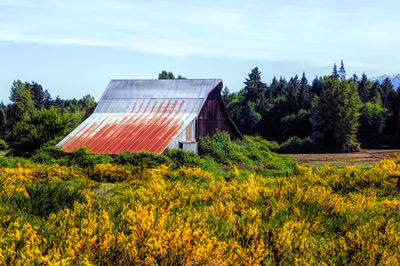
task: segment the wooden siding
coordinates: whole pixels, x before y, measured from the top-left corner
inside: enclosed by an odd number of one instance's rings
[[[232,121],[226,109],[220,93],[221,93],[222,85],[221,83],[220,85],[210,92],[196,120],[196,140],[198,141],[200,136],[201,137],[208,135],[211,136],[218,131],[225,131],[230,134],[232,139],[242,139],[243,137]]]
[[[183,142],[195,142],[196,140],[194,135],[193,132],[195,132],[195,123],[192,122],[195,120],[192,120],[187,127],[183,130],[182,131],[168,146],[169,149],[176,149],[180,148],[180,143]],[[192,135],[188,136],[187,132],[191,132],[191,134]]]

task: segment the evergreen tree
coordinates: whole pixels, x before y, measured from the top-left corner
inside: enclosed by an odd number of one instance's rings
[[[283,96],[278,96],[280,97],[275,98],[273,102],[269,104],[267,109],[260,122],[259,130],[259,134],[263,137],[267,139],[272,140],[284,141],[286,137],[282,134],[283,130],[281,124],[282,118],[288,115],[290,110],[289,111],[289,106],[287,98]]]
[[[63,108],[63,101],[60,97],[58,94],[53,104],[53,106],[59,108]]]
[[[259,123],[262,117],[261,117],[260,113],[256,111],[256,105],[254,102],[248,101],[245,105],[242,112],[243,116],[241,123],[242,132],[253,135],[257,133],[259,128]]]
[[[364,72],[358,86],[358,91],[360,98],[364,104],[365,103],[367,102],[372,98],[370,97],[371,93],[371,82],[370,82],[365,74]]]
[[[52,106],[53,106],[53,101],[50,94],[47,89],[44,92],[44,106],[47,110],[48,109]]]
[[[355,74],[353,74],[352,81],[352,82],[357,83],[358,83],[359,79],[357,75]]]
[[[310,85],[309,87],[308,81],[305,76],[305,75],[304,71],[300,82],[300,89],[299,93],[298,100],[299,109],[303,109],[307,110],[310,109],[311,105],[311,100]]]
[[[336,62],[333,67],[333,69],[331,77],[334,78],[339,78],[339,75],[337,69]]]
[[[228,90],[227,86],[225,86],[221,93],[222,97],[224,101],[225,105],[229,104],[228,103],[229,89]]]
[[[300,87],[300,83],[298,79],[298,78],[297,74],[295,77],[290,79],[288,83],[287,90],[288,92],[286,97],[288,101],[290,113],[297,113],[300,108],[299,107],[299,101]]]
[[[275,99],[280,95],[279,88],[279,84],[277,79],[275,78],[277,77],[273,77],[272,81],[269,87],[269,97],[267,98],[269,102],[271,102]]]
[[[358,149],[359,147],[356,137],[357,130],[359,125],[360,107],[360,101],[356,85],[345,81],[341,82],[335,78],[325,78],[326,87],[319,97],[315,96],[312,106],[312,118],[314,139],[322,144],[333,147],[340,147],[344,151],[353,151]]]
[[[0,138],[3,139],[5,138],[7,131],[7,120],[4,105],[2,102],[0,105]]]
[[[247,77],[245,83],[244,81],[245,86],[242,91],[242,93],[245,99],[245,101],[250,101],[256,103],[258,103],[263,95],[266,89],[266,84],[261,81],[261,73],[258,69],[258,67],[256,67],[250,71],[252,72],[248,74],[248,79]]]
[[[313,81],[311,89],[311,92],[313,97],[318,96],[321,94],[325,87],[324,79],[316,77]]]
[[[393,86],[389,78],[386,78],[381,85],[379,93],[381,94],[381,96],[383,107],[384,107],[390,110],[391,108],[391,104],[393,100],[395,92],[393,88]]]
[[[279,80],[277,88],[278,92],[278,96],[285,96],[285,98],[288,94],[287,87],[287,81],[281,76]]]
[[[338,73],[341,81],[344,81],[346,78],[346,73],[344,65],[343,60],[341,60],[341,65]]]
[[[261,73],[256,66],[248,75],[244,83],[245,87],[240,91],[237,103],[235,103],[229,106],[230,110],[234,109],[233,112],[232,117],[237,124],[239,128],[243,133],[248,134],[256,134],[258,131],[258,125],[261,119],[260,111],[263,111],[263,107],[266,103],[265,94],[267,88],[266,84],[261,81]]]
[[[25,86],[30,89],[33,101],[36,109],[42,109],[40,108],[44,107],[44,93],[43,89],[41,85],[33,81],[29,84],[30,83],[25,83]]]
[[[380,96],[381,87],[380,83],[376,81],[376,82],[373,83],[370,89],[369,96],[369,100],[370,100],[375,97],[375,96],[379,94]]]

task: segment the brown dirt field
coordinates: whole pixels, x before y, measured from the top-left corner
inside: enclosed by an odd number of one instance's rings
[[[322,167],[327,164],[339,167],[343,167],[352,165],[357,166],[368,168],[373,166],[377,162],[385,158],[392,156],[396,153],[400,153],[400,150],[361,150],[360,152],[350,153],[335,153],[313,154],[286,154],[299,164],[303,164],[307,166],[318,168]]]

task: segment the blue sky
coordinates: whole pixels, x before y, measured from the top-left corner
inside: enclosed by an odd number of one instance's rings
[[[400,1],[377,0],[331,1],[324,0],[316,1],[271,1],[267,0],[229,1],[137,1],[71,0],[67,1],[51,0],[0,0],[0,100],[7,102],[12,81],[18,79],[38,82],[54,96],[59,95],[63,98],[79,98],[88,93],[99,98],[111,78],[156,78],[159,72],[165,69],[189,78],[221,78],[231,91],[239,91],[249,71],[256,65],[261,69],[263,81],[269,83],[274,75],[288,77],[305,72],[310,82],[315,76],[331,73],[332,65],[343,59],[349,74],[365,72],[369,76],[400,72],[400,54],[397,49],[400,45]]]

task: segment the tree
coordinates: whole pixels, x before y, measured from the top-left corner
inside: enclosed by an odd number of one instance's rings
[[[315,141],[327,146],[335,147],[339,147],[344,151],[353,151],[358,149],[359,147],[356,137],[357,130],[359,125],[360,110],[360,101],[356,85],[345,81],[342,82],[335,78],[325,78],[324,80],[326,85],[325,90],[321,93],[320,97],[316,96],[313,101],[312,106],[312,116],[313,132]]]
[[[53,101],[49,92],[47,91],[49,90],[45,90],[44,93],[44,106],[47,110],[48,109],[52,106],[53,106]]]
[[[341,60],[341,65],[338,73],[341,81],[344,81],[346,78],[346,73],[344,65],[343,60]]]
[[[259,134],[263,137],[267,139],[272,140],[284,141],[285,137],[283,134],[283,129],[281,125],[281,121],[285,116],[290,115],[289,108],[288,99],[284,96],[280,96],[275,98],[273,102],[268,105],[267,109],[260,122],[259,130]]]
[[[97,103],[95,100],[95,98],[90,95],[86,95],[76,103],[79,106],[80,110],[84,112],[82,119],[83,120],[90,116],[93,112],[95,109],[97,105]]]
[[[7,121],[6,114],[4,109],[4,105],[2,102],[0,105],[0,139],[5,137],[7,132]]]
[[[261,73],[258,69],[258,67],[254,67],[248,75],[248,77],[245,82],[244,81],[245,86],[242,91],[242,93],[245,99],[245,101],[251,101],[255,103],[258,103],[263,95],[266,89],[266,84],[261,81]]]
[[[159,72],[158,79],[185,79],[187,79],[181,75],[177,75],[179,76],[176,78],[175,77],[173,73],[172,72],[168,72],[164,70],[160,73]]]
[[[269,93],[265,95],[269,103],[273,102],[275,98],[276,99],[280,94],[279,91],[279,87],[278,82],[276,78],[277,77],[273,77],[272,81],[269,87],[269,90],[265,92]]]
[[[56,98],[53,103],[53,106],[58,108],[62,108],[64,107],[63,105],[63,101],[59,95],[57,95]]]
[[[331,77],[334,78],[338,79],[339,77],[339,75],[337,69],[336,62],[333,67],[333,69]]]
[[[284,79],[286,78],[280,77],[278,84],[278,96],[285,96],[285,98],[288,94],[287,87],[287,81]]]
[[[381,96],[383,107],[388,108],[390,111],[391,104],[393,100],[395,92],[393,88],[393,86],[389,78],[386,78],[381,85],[379,93],[381,94]]]
[[[357,83],[359,80],[358,76],[355,74],[353,74],[352,78],[352,82]]]
[[[287,86],[287,95],[286,97],[288,101],[289,108],[289,112],[292,113],[298,113],[296,112],[300,109],[299,106],[299,101],[300,87],[300,83],[298,79],[298,78],[297,74],[296,76],[290,79]]]
[[[323,90],[324,90],[325,86],[324,80],[320,77],[321,78],[316,77],[313,81],[311,89],[312,96],[319,96]]]
[[[360,127],[357,134],[357,137],[365,147],[371,147],[375,146],[380,140],[382,135],[382,131],[385,126],[387,120],[389,116],[389,112],[386,108],[382,107],[382,102],[379,94],[372,99],[363,105],[361,109],[360,123]]]
[[[30,89],[30,90],[32,97],[33,102],[34,100],[34,105],[36,109],[42,109],[40,108],[44,107],[44,93],[43,89],[41,85],[33,81],[29,84],[30,83],[25,83],[25,86]]]
[[[10,97],[12,104],[9,109],[9,114],[10,114],[9,118],[9,123],[11,123],[10,128],[17,121],[22,120],[25,114],[34,111],[34,101],[32,100],[32,96],[29,88],[28,88],[19,80],[13,82],[13,84],[11,88]]]
[[[71,115],[67,113],[61,114],[59,110],[53,107],[49,109],[42,108],[41,110],[35,110],[25,114],[23,119],[15,124],[10,137],[10,146],[14,154],[19,155],[28,156],[38,149],[44,144],[58,137],[64,136],[64,135],[70,128],[72,124],[72,120]]]
[[[305,76],[305,75],[304,71],[300,82],[300,88],[299,92],[298,101],[299,109],[302,109],[309,110],[311,106],[311,100],[310,85],[309,87],[308,81]]]
[[[256,109],[256,105],[254,102],[248,101],[245,105],[242,112],[243,118],[241,121],[241,123],[240,127],[243,133],[247,134],[251,134],[253,135],[257,133],[258,133],[258,131],[259,123],[262,117],[261,116],[255,109]]]
[[[370,82],[365,74],[364,72],[358,86],[358,91],[360,98],[364,104],[365,103],[368,102],[371,98],[370,99],[371,89],[371,82]]]
[[[224,103],[226,104],[228,103],[229,89],[225,86],[221,93]]]

